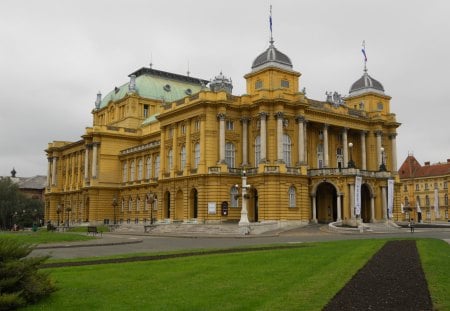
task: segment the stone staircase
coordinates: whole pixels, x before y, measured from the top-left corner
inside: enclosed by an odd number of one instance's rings
[[[399,232],[402,228],[390,220],[385,222],[369,223],[363,223],[356,227],[347,227],[343,226],[343,227],[339,226],[338,223],[330,223],[328,227],[329,231],[345,233],[352,233],[377,232],[381,233],[394,232]]]
[[[239,227],[237,223],[222,224],[200,224],[186,223],[159,223],[150,225],[150,224],[145,225],[146,226],[147,234],[154,235],[180,235],[193,236],[224,235],[226,236],[241,235],[239,231]],[[122,224],[115,232],[128,233],[143,233],[144,231],[144,224]]]

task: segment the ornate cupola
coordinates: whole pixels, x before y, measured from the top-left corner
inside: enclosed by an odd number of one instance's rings
[[[275,48],[273,39],[271,38],[270,42],[270,46],[264,52],[257,56],[252,65],[252,72],[256,72],[267,67],[276,67],[282,69],[288,70],[292,70],[293,66],[291,61],[289,57]]]
[[[209,86],[211,90],[211,91],[216,92],[224,91],[225,92],[231,94],[233,89],[232,82],[231,78],[228,78],[223,75],[221,71],[220,74],[213,79],[210,83]]]
[[[355,96],[358,95],[369,92],[372,92],[385,95],[384,94],[384,88],[382,84],[377,80],[371,77],[368,73],[366,68],[365,67],[364,72],[364,73],[360,79],[353,83],[349,91],[349,95]]]

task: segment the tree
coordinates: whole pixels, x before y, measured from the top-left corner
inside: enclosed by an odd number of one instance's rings
[[[10,239],[1,239],[0,244],[0,310],[11,310],[37,301],[55,291],[55,287],[47,274],[38,270],[39,266],[49,257],[27,257],[32,250],[32,246]]]
[[[43,215],[43,203],[39,200],[28,198],[22,193],[20,191],[18,186],[9,178],[0,179],[0,229],[6,230],[12,228],[15,223],[23,227],[27,226],[31,226],[36,223],[40,215]]]

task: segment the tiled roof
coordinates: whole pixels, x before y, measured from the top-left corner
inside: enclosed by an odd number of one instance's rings
[[[450,175],[450,162],[433,164],[431,165],[427,164],[422,166],[413,155],[409,155],[405,160],[398,171],[400,179],[413,178],[418,178],[447,175]]]

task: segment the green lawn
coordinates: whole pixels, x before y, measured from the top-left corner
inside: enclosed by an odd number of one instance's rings
[[[9,232],[0,232],[0,238],[5,239],[12,239],[31,244],[38,244],[53,243],[75,241],[81,241],[93,239],[93,237],[85,234],[58,232],[49,232],[45,230],[39,230],[36,232],[31,231]]]
[[[353,240],[333,242],[302,244],[299,248],[187,257],[155,261],[48,269],[59,290],[37,305],[26,308],[29,310],[222,310],[320,310],[346,283],[387,240]],[[441,241],[428,239],[417,241],[433,300],[440,310],[450,310],[449,298],[447,294],[450,287],[449,273],[450,269],[449,263],[450,249],[449,245]]]

